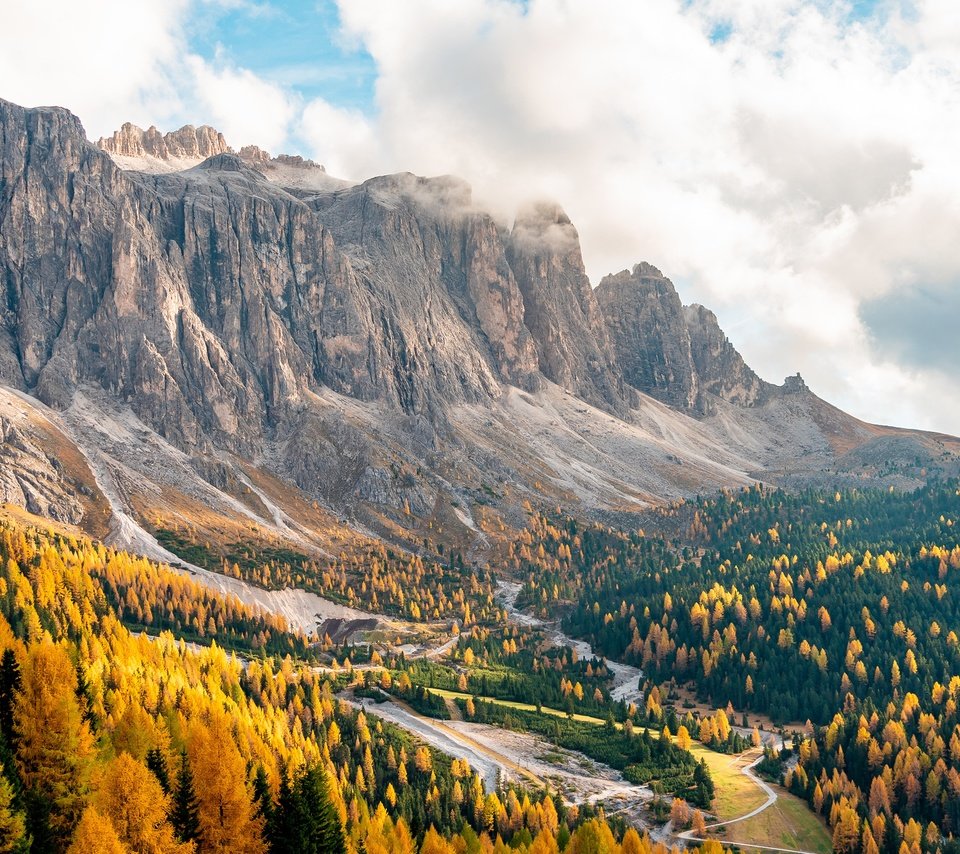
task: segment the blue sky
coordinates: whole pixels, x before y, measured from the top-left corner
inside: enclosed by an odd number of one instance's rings
[[[341,36],[339,14],[335,3],[330,0],[283,0],[269,3],[239,3],[231,7],[212,3],[200,5],[187,25],[189,42],[193,51],[211,61],[223,62],[252,71],[262,78],[292,89],[307,100],[320,96],[332,104],[368,112],[372,111],[376,70],[373,59],[360,44],[346,42]]]
[[[192,50],[209,61],[226,62],[252,71],[262,78],[291,89],[307,100],[320,96],[333,105],[373,113],[377,69],[374,60],[361,44],[348,42],[341,37],[339,12],[334,0],[242,0],[224,3],[210,2],[198,4],[188,24],[188,38]],[[851,21],[863,21],[882,16],[895,0],[848,0]],[[732,34],[732,24],[721,20],[711,31],[711,41],[722,42]]]

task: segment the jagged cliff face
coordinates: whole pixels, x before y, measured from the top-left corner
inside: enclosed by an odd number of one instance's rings
[[[0,498],[103,529],[105,499],[114,537],[127,536],[137,519],[214,514],[223,530],[239,513],[283,540],[315,537],[317,507],[344,513],[391,537],[458,536],[485,542],[473,513],[520,523],[525,500],[597,512],[634,510],[660,499],[738,483],[774,470],[819,471],[880,434],[819,402],[798,380],[782,388],[764,383],[746,366],[706,308],[683,308],[671,283],[649,264],[609,277],[594,292],[585,274],[576,229],[556,205],[532,205],[508,229],[473,204],[468,186],[455,178],[380,177],[352,186],[332,178],[315,163],[244,148],[236,155],[212,128],[187,128],[165,135],[128,126],[95,148],[74,116],[61,109],[25,110],[0,100],[0,269],[4,290],[0,328],[0,389],[9,411],[0,411]]]
[[[507,249],[509,263],[514,271],[523,300],[526,323],[535,342],[538,368],[545,377],[599,407],[624,413],[633,399],[619,380],[600,307],[585,272],[576,230],[564,212],[554,204],[541,203],[527,208],[518,215],[510,234]]]
[[[680,299],[671,282],[652,266],[643,262],[631,270],[605,277],[597,288],[597,296],[623,376],[628,383],[670,405],[689,410],[696,408],[699,395],[699,379],[691,351],[691,344]]]
[[[198,128],[188,125],[177,130],[163,134],[153,125],[145,131],[131,123],[125,123],[111,137],[99,139],[96,146],[112,155],[123,157],[151,157],[159,160],[194,159],[203,160],[215,155],[230,152],[224,136],[213,128],[205,125]]]
[[[534,343],[524,321],[523,301],[507,259],[501,233],[491,217],[473,208],[468,186],[451,178],[423,179],[407,174],[374,179],[342,192],[315,197],[309,202],[351,263],[363,286],[369,319],[364,354],[357,364],[377,364],[369,379],[382,385],[377,391],[408,412],[439,416],[451,404],[485,402],[500,397],[503,382],[533,390],[538,382]],[[345,318],[342,334],[347,337],[356,324]],[[350,341],[344,345],[345,357],[358,352]]]
[[[701,305],[683,306],[673,284],[654,266],[642,262],[631,270],[605,277],[595,291],[624,380],[632,386],[670,405],[701,416],[715,413],[718,399],[743,407],[752,407],[785,390],[763,381],[750,369],[719,327],[716,316]]]
[[[84,143],[79,125],[63,111],[33,112],[4,107],[5,146],[3,163],[6,221],[2,244],[10,314],[2,360],[5,382],[36,391],[43,401],[63,407],[78,384],[93,383],[129,401],[135,412],[171,440],[188,447],[208,440],[248,453],[255,450],[257,436],[301,410],[308,392],[324,387],[359,400],[377,400],[406,413],[439,417],[451,405],[489,401],[500,395],[502,382],[533,388],[537,381],[534,348],[498,228],[488,215],[471,210],[467,188],[456,182],[399,176],[305,201],[280,190],[232,154],[218,154],[187,172],[151,175],[120,172],[108,158]]]
[[[690,342],[692,363],[697,375],[700,391],[723,399],[740,406],[755,406],[775,392],[775,387],[759,378],[747,365],[720,328],[716,317],[711,311],[700,305],[695,304],[684,308],[684,319]]]

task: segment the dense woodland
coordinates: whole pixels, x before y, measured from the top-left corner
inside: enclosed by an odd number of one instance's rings
[[[498,622],[501,615],[494,603],[494,579],[490,574],[467,567],[458,551],[432,558],[409,554],[401,555],[380,543],[349,554],[341,554],[336,561],[322,562],[286,548],[245,545],[237,542],[220,548],[202,540],[189,529],[175,531],[162,528],[155,531],[159,542],[187,562],[237,578],[241,578],[266,589],[301,588],[350,606],[416,620],[447,619],[466,625]]]
[[[0,537],[0,851],[85,852],[310,852],[365,851],[374,854],[501,852],[666,852],[630,829],[620,839],[603,819],[569,807],[543,792],[487,791],[469,766],[413,741],[410,736],[336,697],[337,683],[286,656],[256,657],[245,666],[218,645],[195,649],[166,631],[155,637],[125,627],[117,602],[136,623],[148,623],[147,608],[182,627],[229,627],[237,644],[251,650],[286,644],[283,626],[216,597],[192,599],[165,569],[87,541],[2,523]]]
[[[949,845],[960,828],[960,721],[956,712],[960,686],[960,547],[955,526],[960,518],[960,490],[955,483],[935,483],[913,492],[866,490],[786,492],[756,488],[704,498],[672,512],[687,521],[683,543],[541,517],[511,550],[511,558],[525,579],[523,601],[546,612],[567,608],[564,628],[589,639],[603,654],[640,664],[660,698],[685,685],[705,701],[743,713],[764,713],[781,722],[812,723],[814,736],[798,746],[799,766],[787,772],[787,783],[830,821],[838,851],[933,851]]]

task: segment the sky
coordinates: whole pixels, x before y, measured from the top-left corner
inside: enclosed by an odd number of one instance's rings
[[[960,434],[960,5],[952,0],[328,0],[33,0],[6,8],[0,35],[0,97],[28,106],[57,103],[78,114],[92,140],[129,121],[170,131],[186,123],[215,125],[235,148],[248,144],[314,158],[336,175],[357,180],[394,171],[460,175],[473,183],[475,200],[506,224],[527,200],[558,200],[578,228],[591,281],[646,260],[672,278],[684,301],[707,304],[750,365],[771,382],[799,372],[815,392],[862,419]]]

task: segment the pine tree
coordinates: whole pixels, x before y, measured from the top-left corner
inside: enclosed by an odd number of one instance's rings
[[[314,766],[301,774],[293,785],[285,774],[282,782],[275,821],[270,838],[271,853],[281,854],[346,854],[346,845],[344,831],[330,796],[326,775],[322,768]]]
[[[15,734],[13,726],[14,716],[14,704],[17,693],[21,686],[21,678],[20,667],[13,649],[7,648],[0,659],[0,732],[6,740],[9,745],[13,746]]]
[[[147,768],[155,775],[165,794],[170,794],[171,789],[170,784],[169,772],[165,755],[159,748],[153,748],[147,752],[145,760]]]
[[[182,749],[180,767],[178,771],[174,792],[170,820],[178,839],[184,842],[194,841],[199,844],[201,840],[199,813],[199,805],[194,788],[193,778],[188,757],[186,751]]]
[[[272,821],[267,824],[266,832],[270,853],[275,854],[284,854],[289,851],[299,850],[294,847],[297,843],[298,826],[302,818],[298,795],[290,778],[289,773],[285,768],[280,783],[278,801],[276,807],[273,811]]]
[[[256,815],[262,818],[268,838],[275,819],[275,808],[266,772],[262,765],[258,765],[253,783],[253,798],[256,809]]]
[[[308,844],[304,850],[305,854],[346,854],[346,845],[344,831],[331,799],[326,775],[322,768],[314,765],[298,781],[301,802],[308,806],[310,832]]]

